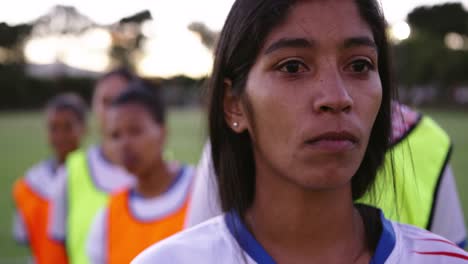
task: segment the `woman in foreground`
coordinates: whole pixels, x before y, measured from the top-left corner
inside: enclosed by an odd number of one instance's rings
[[[217,174],[222,207],[225,214],[172,237],[150,248],[135,259],[133,263],[462,263],[468,261],[468,255],[452,243],[426,231],[388,221],[378,209],[353,203],[370,190],[389,144],[391,125],[390,118],[392,93],[384,19],[375,0],[290,1],[280,0],[238,0],[234,4],[219,39],[210,89],[209,128],[214,167]]]

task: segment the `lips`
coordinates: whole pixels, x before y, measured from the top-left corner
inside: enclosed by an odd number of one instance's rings
[[[337,152],[349,150],[355,147],[359,142],[359,138],[350,132],[346,131],[329,131],[331,132],[326,132],[305,141],[306,145],[312,147],[327,151],[333,152]]]
[[[338,132],[330,131],[332,132],[327,132],[319,135],[308,140],[307,141],[308,143],[312,143],[323,140],[332,141],[350,141],[356,143],[358,142],[358,138],[351,133],[347,131],[342,131]]]

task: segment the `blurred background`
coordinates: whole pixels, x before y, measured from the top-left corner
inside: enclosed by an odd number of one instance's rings
[[[211,69],[213,49],[219,32],[234,0],[170,0],[95,1],[81,0],[42,0],[38,1],[16,0],[3,5],[0,9],[0,255],[0,263],[25,263],[27,251],[15,244],[11,234],[13,203],[11,197],[11,186],[31,165],[49,155],[46,139],[43,106],[54,95],[65,92],[77,92],[90,104],[94,80],[104,72],[123,64],[153,82],[163,90],[166,101],[170,105],[169,120],[169,137],[167,157],[196,164],[205,138],[204,121],[202,110],[202,91]],[[389,25],[389,35],[392,41],[400,100],[433,117],[452,137],[454,148],[452,163],[465,213],[468,213],[468,145],[468,0],[447,3],[439,0],[381,0]],[[91,123],[87,142],[92,143],[96,133]]]

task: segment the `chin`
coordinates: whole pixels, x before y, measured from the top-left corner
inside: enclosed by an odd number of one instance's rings
[[[351,183],[352,178],[355,172],[348,170],[333,168],[333,169],[318,171],[311,172],[291,180],[301,187],[305,189],[312,190],[320,190],[335,189],[346,185]]]

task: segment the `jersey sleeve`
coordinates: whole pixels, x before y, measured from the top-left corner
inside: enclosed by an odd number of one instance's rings
[[[107,263],[107,258],[106,254],[107,250],[107,239],[106,232],[107,228],[106,225],[107,213],[107,209],[103,209],[97,213],[94,219],[91,227],[89,233],[86,243],[86,253],[91,264],[103,264]]]
[[[50,238],[56,241],[64,242],[66,238],[68,208],[67,207],[68,203],[67,188],[67,172],[65,168],[57,172],[57,177],[59,177],[53,191],[51,201],[51,209],[49,213],[49,219],[48,233]]]
[[[193,190],[186,221],[186,227],[194,226],[211,218],[221,214],[220,203],[217,190],[217,185],[211,154],[211,147],[209,143],[206,143],[201,158],[197,166]]]
[[[28,235],[26,227],[24,223],[24,221],[21,215],[18,211],[15,211],[14,215],[13,216],[13,236],[16,241],[21,244],[28,244]]]
[[[463,248],[466,243],[466,231],[464,215],[462,209],[457,190],[456,183],[451,167],[449,165],[445,167],[437,192],[437,196],[433,210],[434,212],[430,229],[433,232],[448,239]]]

